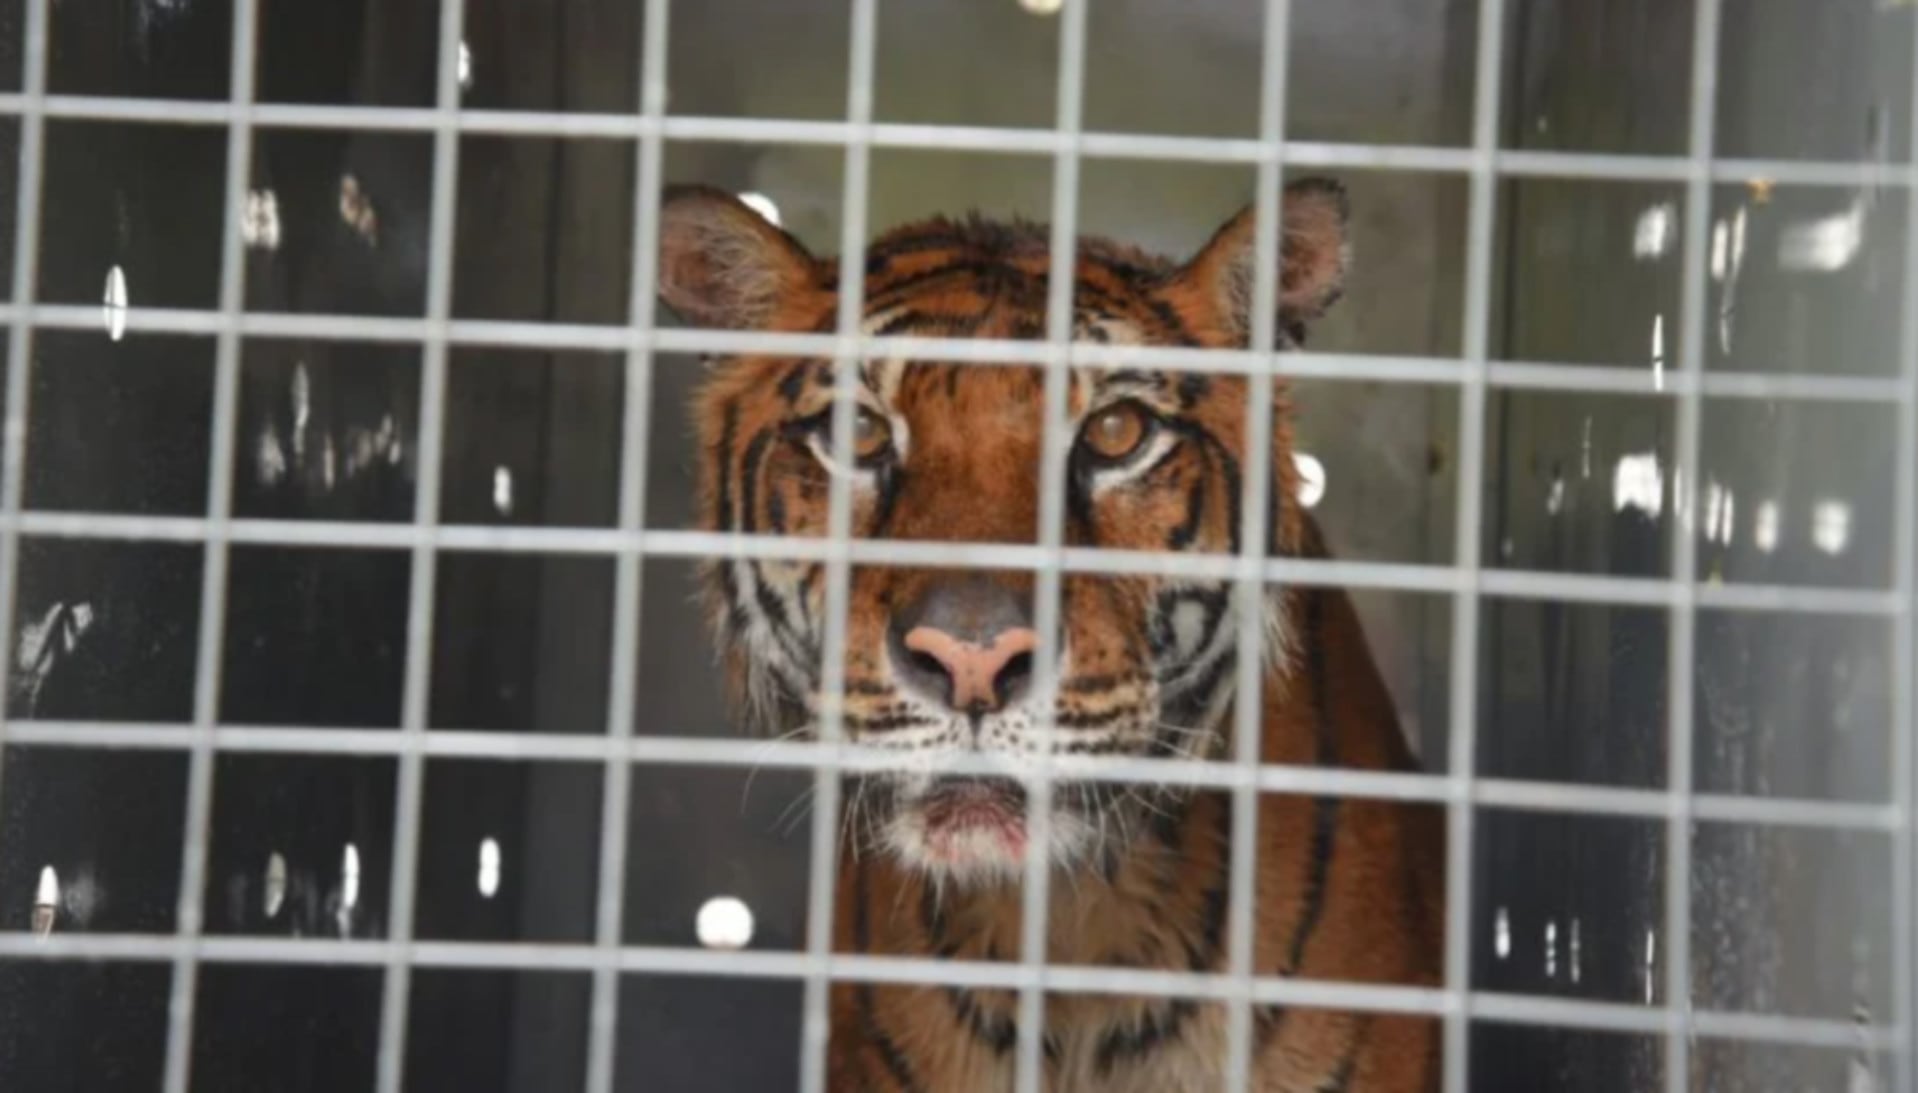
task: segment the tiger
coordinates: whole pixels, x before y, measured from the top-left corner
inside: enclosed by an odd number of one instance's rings
[[[1018,959],[1025,857],[1043,853],[1049,873],[1048,962],[1209,973],[1226,971],[1231,791],[1055,782],[1044,847],[1029,845],[1025,767],[1036,755],[1229,758],[1241,608],[1261,612],[1261,760],[1390,771],[1418,769],[1352,604],[1340,589],[1288,585],[1237,598],[1230,578],[1069,572],[1059,577],[1055,670],[1036,679],[1035,578],[1031,570],[852,564],[845,580],[840,724],[847,742],[900,755],[886,770],[844,775],[832,928],[834,952],[984,961]],[[1265,554],[1285,558],[1328,558],[1324,537],[1301,501],[1289,394],[1282,377],[1113,366],[1068,369],[1069,451],[1045,466],[1046,374],[1043,365],[880,358],[849,364],[851,448],[838,460],[832,430],[841,367],[828,359],[747,353],[709,357],[692,400],[700,523],[715,532],[807,538],[828,536],[835,477],[851,497],[851,533],[857,540],[1032,545],[1038,538],[1045,475],[1060,475],[1065,547],[1219,554],[1240,552],[1249,382],[1272,402]],[[1445,831],[1439,805],[1352,798],[1263,795],[1257,808],[1253,969],[1258,975],[1427,986],[1441,981]],[[1047,225],[972,215],[916,221],[881,234],[863,251],[863,335],[1036,340],[1045,336],[1052,253]],[[721,189],[674,184],[659,199],[658,299],[684,324],[733,331],[824,333],[838,329],[840,261],[815,256],[793,236]],[[825,1063],[830,1089],[861,1093],[1011,1090],[1019,1040],[1017,993],[1008,989],[833,981]],[[1182,264],[1106,238],[1080,237],[1070,275],[1074,339],[1114,345],[1245,348],[1252,328],[1256,207],[1244,207]],[[825,705],[826,561],[737,555],[706,561],[700,580],[731,693],[754,732],[815,734]],[[1171,1093],[1220,1089],[1227,1075],[1228,1014],[1220,1001],[1051,992],[1039,1034],[1047,1090]],[[1433,1015],[1255,1007],[1250,1033],[1252,1086],[1264,1092],[1436,1090],[1442,1039]],[[1349,258],[1349,200],[1341,182],[1309,177],[1282,190],[1276,344],[1285,351],[1342,295]]]

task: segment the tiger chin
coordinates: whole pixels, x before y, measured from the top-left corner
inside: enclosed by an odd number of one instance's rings
[[[1021,884],[1027,854],[1045,852],[1051,869],[1048,961],[1204,973],[1223,971],[1233,823],[1229,793],[1066,780],[1054,784],[1046,847],[1030,846],[1022,773],[1037,755],[1229,758],[1241,609],[1260,612],[1263,761],[1383,770],[1416,768],[1350,602],[1336,589],[1287,587],[1242,600],[1229,579],[1073,572],[1060,577],[1056,671],[1039,684],[1033,574],[1021,570],[853,565],[845,590],[842,726],[847,739],[900,760],[846,783],[833,932],[838,951],[991,961],[1019,956]],[[1046,463],[1044,371],[1037,366],[878,358],[853,366],[850,451],[832,444],[838,378],[831,360],[751,354],[714,360],[695,400],[702,522],[709,530],[801,538],[826,536],[835,479],[846,483],[856,539],[1024,545],[1038,541],[1042,492],[1060,491],[1066,546],[1140,552],[1239,554],[1247,459],[1264,461],[1266,555],[1325,557],[1321,534],[1299,501],[1289,404],[1283,380],[1135,367],[1073,367],[1065,387],[1070,443]],[[1443,814],[1431,806],[1347,798],[1266,795],[1258,805],[1253,960],[1258,975],[1434,986],[1443,962]],[[925,220],[881,234],[866,251],[861,302],[866,333],[935,338],[1044,338],[1051,254],[1045,227],[974,218]],[[819,333],[837,329],[839,268],[722,191],[674,186],[661,197],[660,299],[687,323],[734,330]],[[1019,1030],[1011,991],[841,982],[833,986],[828,1078],[834,1091],[1009,1091]],[[1255,214],[1245,209],[1182,262],[1095,237],[1080,239],[1071,273],[1074,339],[1123,345],[1242,349],[1253,323]],[[824,563],[737,556],[710,561],[702,582],[732,688],[756,731],[806,733],[821,702],[828,575]],[[1191,999],[1049,994],[1042,1037],[1047,1089],[1173,1092],[1219,1089],[1224,1075],[1227,1015],[1219,1005]],[[1411,1093],[1438,1088],[1440,1034],[1427,1016],[1257,1007],[1252,1028],[1254,1089]],[[1285,188],[1275,300],[1279,349],[1292,348],[1341,293],[1349,258],[1347,197],[1335,182],[1305,179]],[[1246,451],[1249,397],[1272,400],[1270,446]]]

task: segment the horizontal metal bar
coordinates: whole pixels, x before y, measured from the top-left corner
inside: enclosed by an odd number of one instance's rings
[[[222,725],[213,729],[212,747],[225,754],[322,754],[381,758],[416,753],[441,759],[571,762],[627,761],[652,765],[681,765],[802,771],[833,769],[862,773],[923,769],[922,759],[883,748],[732,737],[638,736],[625,740],[581,734],[443,729],[417,735],[386,729],[303,726]],[[1258,765],[1251,776],[1237,763],[1182,759],[1058,756],[1051,777],[1128,784],[1233,789],[1252,777],[1261,792],[1438,803],[1459,798],[1483,807],[1538,812],[1663,819],[1675,811],[1671,795],[1659,789],[1283,765]],[[1897,831],[1903,814],[1889,803],[1706,794],[1693,797],[1691,811],[1699,820],[1756,826],[1865,831]],[[160,723],[88,721],[10,721],[9,744],[29,746],[170,751],[189,749],[198,738],[192,726]],[[941,768],[961,773],[1040,777],[1030,772],[1012,772],[994,757],[956,757]]]
[[[839,543],[826,539],[678,530],[508,527],[263,519],[238,519],[217,524],[200,517],[30,511],[0,518],[0,527],[28,536],[189,543],[212,541],[297,548],[406,549],[429,544],[445,550],[604,555],[631,553],[663,558],[819,561],[847,560],[858,565],[952,567],[1034,570],[1057,564],[1070,573],[1232,580],[1244,576],[1244,559],[1231,555],[1070,548],[1055,560],[1039,547],[988,543],[864,540]],[[1492,597],[1656,607],[1694,602],[1700,607],[1733,610],[1895,617],[1905,606],[1892,591],[1743,584],[1690,585],[1674,580],[1518,570],[1483,570],[1439,565],[1272,557],[1253,573],[1272,583],[1437,594],[1460,592],[1468,579]]]
[[[374,967],[401,961],[417,969],[587,972],[601,967],[611,957],[622,973],[795,980],[820,971],[804,952],[708,950],[629,945],[610,953],[591,945],[310,939],[216,936],[190,939],[169,935],[65,933],[43,938],[24,932],[0,932],[0,960],[157,962],[179,959],[190,945],[201,963]],[[1254,999],[1261,1004],[1332,1010],[1446,1015],[1468,997],[1476,1017],[1491,1022],[1653,1034],[1667,1030],[1675,1012],[1666,1008],[1496,992],[1453,992],[1423,988],[1262,976],[1254,982]],[[1863,1026],[1847,1021],[1701,1009],[1691,1014],[1695,1028],[1704,1037],[1797,1046],[1899,1050],[1900,1030],[1889,1026]],[[835,953],[826,968],[834,981],[1009,989],[1033,986],[1030,970],[1013,963],[883,957]],[[1045,988],[1055,992],[1224,1000],[1240,988],[1231,976],[1054,964],[1045,970]]]
[[[1053,156],[1066,147],[1067,136],[1052,129],[877,123],[859,129],[840,121],[698,116],[647,117],[636,114],[550,111],[462,110],[456,120],[461,134],[580,139],[636,140],[656,133],[669,140],[845,146],[859,140],[874,147]],[[1202,138],[1143,133],[1079,133],[1076,144],[1082,157],[1255,164],[1273,159],[1297,167],[1460,173],[1472,171],[1478,154],[1467,147],[1289,141],[1275,144],[1248,138]],[[439,127],[439,114],[433,108],[141,98],[62,94],[46,96],[39,112],[54,120],[214,126],[243,122],[260,128],[337,129],[428,134]],[[1500,149],[1491,166],[1501,175],[1624,181],[1684,181],[1692,170],[1685,157]],[[1913,185],[1918,173],[1909,165],[1867,161],[1720,159],[1710,165],[1711,178],[1728,184],[1760,180],[1787,185],[1896,187]],[[0,117],[34,111],[25,94],[0,94]]]
[[[842,340],[832,335],[688,329],[637,330],[626,326],[457,319],[443,325],[446,341],[457,346],[619,352],[643,346],[667,353],[933,359],[991,365],[1033,366],[1062,358],[1077,366],[1152,367],[1199,373],[1235,375],[1266,371],[1265,358],[1244,351],[1179,347],[1075,344],[1063,350],[1044,342],[887,337]],[[1514,360],[1489,363],[1486,376],[1495,388],[1603,394],[1684,395],[1696,388],[1712,398],[1888,403],[1909,401],[1909,389],[1894,378],[1847,374],[1656,371],[1651,369]],[[1457,386],[1467,382],[1463,362],[1455,358],[1300,351],[1283,355],[1281,373],[1290,378]],[[426,343],[439,325],[424,319],[252,312],[237,317],[238,333],[255,338],[289,338],[368,343]],[[234,329],[236,320],[216,310],[130,308],[121,317],[128,333],[214,335]],[[41,303],[24,309],[0,303],[0,323],[24,313],[41,329],[97,331],[102,321],[98,306]]]

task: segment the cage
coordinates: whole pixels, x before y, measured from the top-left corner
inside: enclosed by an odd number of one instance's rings
[[[1203,1088],[1368,1088],[1349,1066],[1296,1085],[1262,1067],[1270,1014],[1435,1020],[1433,1088],[1464,1090],[1913,1090],[1913,617],[1918,608],[1918,217],[1918,7],[1908,0],[881,0],[8,0],[0,5],[0,274],[7,327],[0,488],[0,1088],[26,1090],[827,1090],[835,984],[1003,998],[987,1089],[1129,1088],[1124,1052],[1099,1082],[1071,1080],[1044,1018],[1094,998],[1140,998],[1220,1014]],[[1131,788],[1169,778],[1228,802],[1216,961],[1191,973],[1050,957],[1047,915],[1072,880],[1031,854],[1016,881],[1016,943],[986,959],[858,950],[833,937],[841,828],[864,757],[844,730],[847,596],[862,567],[976,567],[1031,575],[1039,635],[1064,611],[1062,585],[1140,570],[1224,581],[1249,603],[1267,589],[1339,589],[1351,600],[1418,773],[1260,761],[1258,623],[1243,623],[1220,754],[1091,767]],[[1125,366],[1287,383],[1295,494],[1330,544],[1330,559],[1266,556],[1265,471],[1246,473],[1246,548],[1211,558],[1105,558],[1074,544],[1058,487],[1024,543],[918,542],[854,534],[853,486],[833,485],[822,536],[752,536],[701,522],[691,401],[718,358],[757,352],[831,362],[848,395],[855,363],[929,354],[977,370],[1033,365],[1055,416],[1077,368]],[[702,330],[660,304],[663,190],[695,182],[727,190],[855,281],[873,236],[934,214],[1029,218],[1059,269],[1089,235],[1185,257],[1241,206],[1259,211],[1251,286],[1280,284],[1287,180],[1330,175],[1348,195],[1352,257],[1341,300],[1293,347],[1254,309],[1249,349],[1198,352],[1090,345],[1071,324],[1071,279],[1046,281],[1044,323],[1021,340],[894,337],[861,328],[856,290],[817,334]],[[1432,805],[1444,838],[1443,933],[1431,982],[1360,982],[1259,970],[1255,830],[1274,799]],[[731,704],[695,590],[701,564],[799,556],[826,573],[822,717],[809,738],[755,740]],[[1062,777],[1045,754],[1029,770],[1036,837]],[[1243,426],[1252,451],[1282,426],[1252,398]],[[831,412],[827,447],[851,455],[856,411]],[[1034,671],[1050,679],[1060,654],[1041,638]]]

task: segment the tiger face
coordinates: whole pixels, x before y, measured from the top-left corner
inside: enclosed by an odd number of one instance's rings
[[[1044,477],[1061,487],[1067,546],[1150,552],[1239,552],[1243,476],[1248,457],[1270,461],[1269,552],[1290,553],[1301,535],[1283,391],[1275,381],[1254,388],[1276,402],[1271,450],[1246,453],[1247,377],[1127,368],[1074,368],[1065,411],[1072,442],[1051,466],[1043,458],[1044,375],[1040,367],[891,359],[865,361],[855,377],[853,449],[843,462],[833,452],[834,363],[815,359],[740,357],[716,362],[697,399],[703,523],[712,530],[799,537],[826,536],[833,477],[848,480],[855,538],[1028,546],[1037,540]],[[880,850],[943,881],[986,882],[1018,876],[1028,849],[1020,764],[1036,754],[1215,757],[1226,747],[1221,727],[1233,693],[1238,609],[1230,580],[1070,573],[1061,580],[1056,682],[1035,686],[1034,584],[1030,571],[885,565],[852,568],[844,640],[844,733],[854,743],[904,752],[901,770],[860,779],[847,808],[859,850]],[[1050,267],[1045,229],[976,219],[926,221],[884,234],[867,251],[863,317],[869,334],[1028,339],[1043,336]],[[703,188],[674,188],[662,201],[660,296],[680,317],[702,325],[766,331],[831,331],[837,315],[837,260],[822,260],[730,196]],[[1080,241],[1074,274],[1073,327],[1078,340],[1145,345],[1242,348],[1249,328],[1254,226],[1250,209],[1227,223],[1183,265],[1095,238]],[[705,585],[731,682],[763,731],[805,731],[820,709],[828,575],[823,563],[736,558],[709,563]],[[1346,261],[1346,203],[1338,185],[1317,179],[1287,187],[1278,310],[1283,348],[1338,296]],[[1166,801],[1103,783],[1056,784],[1047,853],[1062,866],[1113,855]],[[1286,655],[1285,597],[1274,592],[1249,608],[1263,612],[1268,659]],[[960,754],[1003,763],[1007,777],[956,776],[942,769]]]

